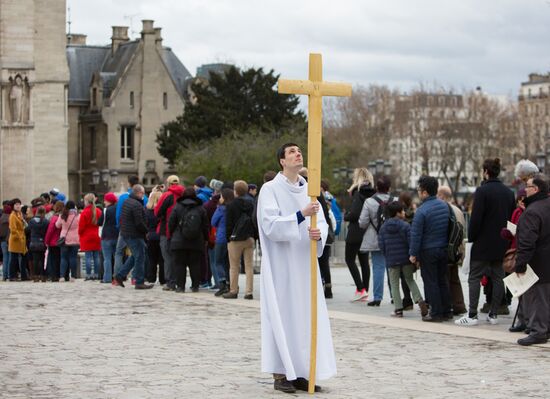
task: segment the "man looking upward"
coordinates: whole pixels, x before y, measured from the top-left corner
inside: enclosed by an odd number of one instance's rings
[[[272,181],[264,184],[260,191],[257,212],[260,240],[262,246],[261,283],[261,324],[262,346],[262,372],[274,373],[274,389],[293,394],[297,389],[307,391],[308,387],[310,353],[310,240],[317,241],[317,256],[321,257],[328,232],[328,225],[317,201],[311,203],[308,193],[306,180],[298,174],[303,165],[301,149],[295,143],[286,143],[276,152],[281,170]],[[321,284],[321,279],[318,274],[317,300],[318,304],[317,366],[316,379],[326,379],[336,374],[336,368],[328,314]],[[318,228],[314,229],[309,228],[310,218],[315,213],[318,217]]]

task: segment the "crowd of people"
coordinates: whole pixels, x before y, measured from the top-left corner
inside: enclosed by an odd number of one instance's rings
[[[253,299],[253,252],[257,237],[254,213],[256,205],[257,186],[240,180],[226,183],[213,178],[209,183],[204,176],[199,176],[191,187],[183,187],[177,175],[167,177],[166,185],[157,186],[147,195],[137,176],[128,176],[128,192],[117,195],[111,192],[105,193],[102,203],[96,194],[88,193],[78,202],[70,200],[56,188],[32,200],[28,207],[18,198],[4,201],[0,223],[0,233],[4,281],[32,280],[36,282],[72,282],[79,276],[79,251],[83,254],[85,265],[84,281],[95,281],[124,287],[129,275],[136,289],[149,289],[158,281],[165,291],[185,292],[188,268],[191,282],[190,290],[195,292],[202,288],[216,290],[215,295],[229,299],[239,297],[238,279],[242,256],[246,279],[245,299]],[[266,174],[266,179],[275,176],[273,172]]]
[[[393,197],[390,177],[381,175],[375,178],[366,168],[355,168],[352,184],[349,188],[350,204],[343,214],[326,181],[322,181],[319,208],[328,224],[328,235],[318,262],[326,299],[333,297],[329,262],[331,247],[339,233],[343,221],[348,222],[345,240],[345,259],[355,286],[352,302],[366,302],[368,306],[380,306],[383,299],[386,276],[394,309],[392,316],[401,317],[416,304],[425,322],[444,322],[460,316],[455,323],[464,327],[478,324],[480,289],[484,287],[487,300],[481,309],[489,324],[497,324],[499,314],[508,314],[512,297],[503,284],[503,258],[513,248],[516,272],[524,273],[528,262],[540,279],[520,304],[517,319],[509,330],[513,332],[527,331],[529,336],[517,342],[524,345],[546,341],[550,296],[546,287],[550,276],[543,264],[550,246],[546,230],[550,224],[548,207],[548,183],[532,162],[522,161],[517,172],[522,182],[516,195],[498,179],[501,167],[499,159],[487,159],[483,165],[484,182],[475,192],[467,226],[464,209],[457,208],[451,188],[439,184],[435,177],[423,176],[418,181],[417,196],[405,191]],[[136,289],[149,289],[158,281],[165,291],[185,292],[188,268],[192,293],[206,287],[225,299],[235,299],[242,290],[246,299],[253,299],[254,251],[258,249],[257,186],[244,181],[224,182],[199,176],[192,186],[184,187],[174,174],[147,195],[137,176],[128,177],[128,191],[118,196],[111,192],[105,194],[101,203],[95,193],[88,193],[79,201],[68,200],[57,188],[42,194],[26,206],[17,198],[3,202],[0,226],[4,280],[73,281],[79,273],[79,252],[84,253],[85,271],[84,279],[124,287],[128,277]],[[451,228],[458,225],[471,245],[468,280],[469,303],[466,308],[458,269],[465,251],[461,233],[458,238],[450,238]],[[425,292],[420,291],[413,277],[419,269]],[[238,286],[240,270],[247,274],[244,291]],[[265,174],[264,183],[274,179],[278,173],[270,171]],[[518,226],[516,234],[508,230],[508,221]],[[307,169],[301,168],[299,173],[307,182]],[[369,293],[372,266],[372,289]]]

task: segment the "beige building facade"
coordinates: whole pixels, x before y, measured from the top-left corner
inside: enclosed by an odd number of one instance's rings
[[[65,192],[68,190],[67,165],[67,144],[68,121],[67,104],[69,73],[65,51],[65,35],[66,7],[65,0],[1,0],[0,5],[0,198],[4,200],[17,197],[27,203],[34,197],[55,187]]]
[[[155,28],[153,21],[144,19],[140,39],[130,40],[128,36],[128,27],[112,27],[111,46],[88,46],[84,35],[69,35],[66,49],[70,72],[68,108],[69,130],[69,195],[74,198],[90,190],[102,194],[108,191],[124,191],[127,175],[138,175],[146,187],[150,188],[162,182],[166,176],[174,172],[171,167],[157,151],[156,136],[164,123],[174,120],[183,113],[186,95],[192,76],[169,47],[164,47],[160,28]]]

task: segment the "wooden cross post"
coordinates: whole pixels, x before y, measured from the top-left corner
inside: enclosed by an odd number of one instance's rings
[[[351,84],[323,82],[322,77],[322,54],[309,53],[309,80],[292,80],[278,79],[278,92],[282,94],[308,95],[308,161],[307,165],[308,171],[308,195],[313,203],[320,194],[322,147],[322,96],[351,96],[352,89]],[[317,270],[318,266],[317,253],[317,242],[312,240],[310,246],[311,266],[311,335],[310,358],[309,393],[314,393],[316,374],[317,337]],[[312,215],[311,220],[311,228],[317,228],[317,215]]]

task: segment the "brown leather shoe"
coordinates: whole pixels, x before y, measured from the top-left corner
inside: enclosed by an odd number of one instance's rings
[[[137,284],[136,282],[135,289],[141,290],[142,289],[152,289],[154,286],[154,284]]]
[[[309,381],[304,378],[300,377],[295,380],[291,381],[293,386],[298,390],[304,391],[308,391],[309,385]],[[314,391],[317,392],[322,392],[322,388],[320,386],[316,385]]]

